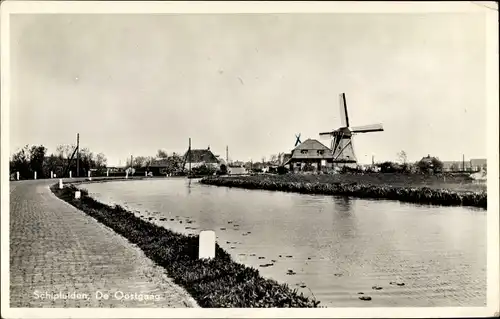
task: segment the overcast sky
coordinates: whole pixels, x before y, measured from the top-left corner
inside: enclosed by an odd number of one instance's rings
[[[217,154],[225,157],[225,146],[229,145],[230,158],[245,161],[280,152],[289,152],[294,146],[296,133],[301,133],[302,142],[307,138],[319,139],[318,132],[340,127],[338,93],[346,93],[351,126],[383,123],[385,131],[354,136],[354,147],[359,161],[395,160],[397,151],[406,150],[409,160],[417,160],[429,153],[443,160],[461,160],[463,154],[468,158],[486,158],[485,23],[483,14],[373,14],[185,15],[11,15],[11,77],[10,144],[11,152],[26,144],[44,144],[52,153],[59,144],[74,143],[78,131],[82,147],[105,153],[111,165],[123,164],[130,155],[154,155],[159,148],[184,153],[190,136],[193,148],[210,148]]]

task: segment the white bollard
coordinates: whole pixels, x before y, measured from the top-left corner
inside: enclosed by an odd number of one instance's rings
[[[63,189],[63,184],[62,179],[59,179],[59,189]]]
[[[69,174],[69,178],[72,178],[72,171],[70,171]]]
[[[107,173],[107,177],[109,177],[109,170],[108,168],[106,175]]]
[[[58,175],[54,174],[54,178],[58,177],[56,176]]]
[[[20,177],[20,173],[18,172],[16,172],[16,178],[18,181]]]
[[[216,236],[214,231],[201,231],[199,237],[199,259],[210,259],[215,258],[215,244]]]
[[[128,179],[128,171],[126,171],[126,175],[125,178]]]
[[[91,181],[92,180],[91,177],[91,172],[89,169],[88,174],[88,180]]]
[[[49,178],[53,178],[53,174],[54,176],[53,171],[51,171],[50,174],[51,177]]]
[[[147,178],[147,171],[145,171],[145,175]]]
[[[35,170],[34,174],[34,178],[36,181],[37,177],[37,173]]]
[[[81,197],[81,191],[75,191],[75,199],[80,199]]]

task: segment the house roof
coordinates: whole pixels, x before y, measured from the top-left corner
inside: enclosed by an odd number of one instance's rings
[[[188,156],[189,150],[184,155],[186,159],[186,161],[197,162],[201,162],[217,164],[219,163],[219,161],[213,153],[208,149],[191,149],[190,154],[190,156]]]
[[[302,143],[292,150],[291,159],[308,159],[315,160],[328,159],[332,159],[333,155],[331,149],[314,139],[308,139]],[[321,153],[317,151],[324,151]],[[308,151],[304,153],[303,151]]]
[[[151,162],[149,166],[150,167],[164,167],[168,166],[169,160],[165,158],[159,158],[161,159],[156,159]]]
[[[292,160],[325,160],[332,159],[333,155],[331,149],[321,143],[317,140],[313,139],[307,139],[293,150],[292,150],[291,154],[284,154],[283,165],[287,164]],[[324,151],[321,154],[316,151]],[[302,151],[307,151],[304,155]]]
[[[426,155],[428,156],[422,158],[421,161],[424,162],[432,162],[432,160],[436,160],[438,158],[434,157],[433,157],[429,155]]]
[[[326,146],[317,140],[313,139],[307,139],[293,150],[292,153],[296,153],[293,151],[298,150],[326,150],[330,151],[330,149]]]

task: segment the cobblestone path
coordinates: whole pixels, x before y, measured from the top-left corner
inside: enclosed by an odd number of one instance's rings
[[[50,191],[49,186],[58,180],[15,181],[10,183],[10,307],[197,307],[196,303],[185,290],[174,284],[163,268],[158,267],[137,248],[122,237],[79,210],[59,199]],[[110,295],[108,300],[95,298],[98,292]],[[69,298],[56,298],[64,295],[69,294]]]

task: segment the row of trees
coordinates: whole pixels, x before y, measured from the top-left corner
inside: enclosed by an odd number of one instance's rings
[[[132,163],[127,162],[127,166],[131,167],[139,171],[144,170],[148,170],[158,162],[156,161],[160,161],[162,166],[162,170],[161,174],[166,174],[177,173],[183,170],[183,166],[184,160],[182,156],[173,152],[172,155],[168,155],[168,154],[165,150],[159,149],[157,152],[156,156],[140,156],[132,157]]]
[[[18,171],[21,179],[32,179],[37,171],[37,178],[45,178],[50,177],[50,172],[62,177],[66,171],[67,176],[71,170],[74,177],[77,176],[76,166],[76,153],[72,162],[68,161],[73,154],[76,147],[75,145],[59,145],[54,153],[48,155],[48,149],[42,145],[26,145],[12,155],[10,161],[10,174],[15,175]],[[87,148],[82,148],[79,152],[80,157],[79,166],[79,176],[85,176],[90,169],[102,169],[106,167],[106,157],[103,153],[95,154]]]

